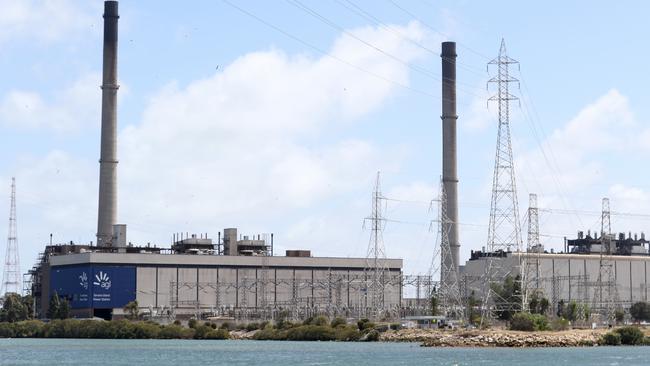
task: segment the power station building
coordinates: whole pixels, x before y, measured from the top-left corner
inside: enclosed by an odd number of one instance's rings
[[[588,305],[594,310],[601,310],[609,303],[618,308],[627,308],[636,302],[649,300],[650,258],[647,247],[649,243],[642,234],[640,238],[621,233],[616,237],[600,236],[579,232],[576,239],[566,241],[565,252],[559,253],[538,252],[520,253],[515,252],[497,253],[472,252],[471,257],[461,269],[461,276],[465,285],[464,290],[466,295],[473,291],[476,296],[483,296],[485,289],[484,284],[488,265],[492,265],[493,281],[501,281],[507,276],[524,278],[523,283],[530,291],[540,293],[547,298],[555,308],[561,302],[568,303],[573,301]]]
[[[48,247],[49,252],[37,271],[40,277],[33,283],[39,314],[46,316],[49,299],[56,293],[70,302],[74,315],[80,317],[100,317],[108,319],[121,314],[125,305],[131,301],[137,301],[142,312],[151,316],[216,316],[239,317],[271,316],[284,311],[286,316],[308,316],[312,314],[355,315],[370,312],[369,295],[371,286],[367,260],[363,258],[323,258],[311,257],[309,251],[288,251],[287,256],[228,255],[199,253],[191,247],[182,252],[167,253],[156,248],[129,248],[123,252],[99,251],[88,246],[67,245]],[[384,308],[399,310],[401,298],[402,259],[387,259],[382,261],[385,267],[382,296]],[[251,239],[238,240],[240,246]]]

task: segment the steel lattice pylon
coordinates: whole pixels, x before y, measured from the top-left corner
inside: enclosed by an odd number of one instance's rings
[[[452,260],[452,250],[450,244],[449,233],[451,226],[449,217],[447,213],[447,197],[444,184],[445,183],[441,182],[440,189],[440,207],[439,222],[440,244],[440,285],[438,295],[440,306],[446,316],[453,318],[463,318],[463,303],[460,289],[458,268]]]
[[[529,298],[530,294],[540,290],[540,254],[543,253],[544,249],[540,242],[539,235],[539,214],[537,202],[537,195],[532,192],[529,196],[527,245],[525,271],[523,278],[526,284],[524,290],[526,293],[525,297]]]
[[[618,290],[616,285],[615,268],[615,262],[612,257],[616,249],[614,237],[611,233],[610,203],[608,198],[602,198],[601,226],[601,237],[599,271],[597,281],[595,285],[593,297],[593,309],[598,312],[603,319],[606,319],[609,324],[613,324],[618,304]]]
[[[489,62],[488,65],[497,65],[497,75],[489,80],[488,84],[497,83],[497,94],[487,99],[498,103],[498,129],[491,202],[487,245],[488,255],[483,282],[484,286],[483,313],[483,318],[490,315],[491,298],[494,294],[491,288],[492,282],[505,276],[499,260],[494,260],[494,255],[499,256],[503,253],[521,250],[521,236],[515,175],[510,129],[510,116],[509,105],[511,100],[519,100],[509,90],[510,83],[519,81],[509,74],[509,66],[519,62],[507,56],[505,42],[502,38],[498,57]],[[525,261],[520,261],[520,273],[525,275]],[[512,306],[521,306],[527,302],[524,294],[520,303]],[[526,283],[522,281],[523,289]]]
[[[2,285],[0,290],[0,294],[13,293],[21,294],[22,288],[22,277],[20,271],[19,257],[17,241],[16,193],[16,189],[15,178],[12,178],[11,193],[11,202],[6,252],[4,266]]]
[[[519,62],[507,56],[504,39],[502,40],[498,57],[489,62],[489,65],[497,65],[498,74],[487,82],[497,84],[497,94],[489,98],[489,101],[495,101],[498,105],[498,131],[493,181],[491,207],[488,236],[488,250],[492,252],[503,250],[507,252],[521,250],[521,238],[513,156],[511,142],[509,115],[509,101],[519,99],[509,92],[509,84],[518,80],[509,75],[509,64],[517,64]]]
[[[384,220],[382,206],[384,198],[381,192],[380,175],[378,171],[372,197],[372,215],[365,219],[371,222],[371,234],[366,257],[367,263],[366,268],[368,281],[367,282],[367,297],[368,301],[366,306],[370,309],[373,317],[377,317],[384,308],[384,288],[387,278],[386,257],[383,239]]]

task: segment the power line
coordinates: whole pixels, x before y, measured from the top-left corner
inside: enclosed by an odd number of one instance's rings
[[[338,31],[354,39],[368,47],[380,53],[396,62],[401,64],[412,70],[432,79],[438,81],[442,81],[442,78],[433,72],[423,67],[411,64],[399,57],[367,41],[342,27],[333,21],[314,10],[298,0],[285,0],[291,5],[299,9]],[[464,89],[458,88],[466,93],[477,97],[481,97],[480,95]]]
[[[439,99],[442,99],[440,97],[425,91],[417,89],[399,82],[390,79],[354,64],[332,54],[323,50],[277,26],[252,13],[241,7],[234,4],[228,0],[222,0],[222,2],[244,14],[288,37],[321,54],[344,64],[357,70],[391,84],[395,85],[418,94]]]

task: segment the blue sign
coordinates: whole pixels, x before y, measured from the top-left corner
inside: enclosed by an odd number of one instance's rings
[[[112,266],[85,265],[81,266],[52,267],[50,275],[50,297],[56,291],[59,296],[66,297],[70,302],[72,308],[116,308],[125,306],[129,302],[135,300],[136,274],[136,267]]]

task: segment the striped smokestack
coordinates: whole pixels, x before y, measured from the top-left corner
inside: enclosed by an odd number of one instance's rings
[[[116,118],[117,110],[117,92],[119,87],[117,83],[117,54],[118,32],[118,1],[105,1],[104,6],[103,72],[102,95],[101,140],[99,192],[97,239],[97,246],[111,246],[113,226],[116,222],[117,210],[117,158],[116,154],[117,146],[117,122]]]

